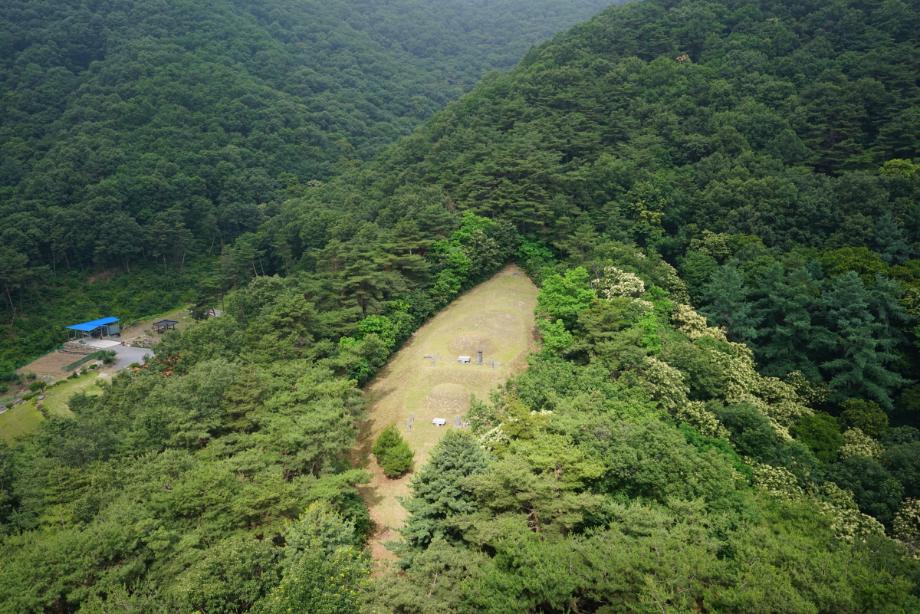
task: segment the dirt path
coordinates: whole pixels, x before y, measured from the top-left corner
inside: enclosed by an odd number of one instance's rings
[[[396,539],[407,515],[399,499],[408,496],[411,474],[398,480],[390,480],[385,477],[370,453],[373,440],[380,431],[391,424],[395,424],[414,450],[416,469],[422,467],[435,444],[467,411],[471,395],[485,400],[494,388],[525,368],[527,356],[532,348],[537,288],[517,266],[509,266],[452,303],[418,331],[396,355],[366,390],[370,404],[369,417],[362,430],[357,453],[359,459],[366,462],[374,478],[360,490],[377,530],[371,541],[371,551],[376,562],[394,557],[383,545]],[[459,355],[472,356],[472,364],[463,365],[458,362]],[[445,418],[448,425],[439,427],[432,424],[432,418]],[[483,365],[476,364],[478,351],[483,351]]]

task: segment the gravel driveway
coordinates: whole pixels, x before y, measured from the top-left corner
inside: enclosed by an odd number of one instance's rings
[[[134,363],[142,364],[147,356],[153,356],[154,353],[152,349],[131,347],[127,346],[118,346],[111,349],[117,354],[114,366],[117,371],[123,370]]]

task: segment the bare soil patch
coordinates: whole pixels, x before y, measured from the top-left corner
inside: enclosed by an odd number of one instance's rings
[[[22,374],[29,373],[33,373],[39,378],[48,382],[52,382],[69,376],[70,372],[63,368],[80,359],[81,355],[60,351],[54,351],[39,358],[17,371]]]

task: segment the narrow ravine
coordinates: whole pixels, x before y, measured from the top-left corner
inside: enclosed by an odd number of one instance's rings
[[[415,470],[425,463],[433,447],[449,429],[460,428],[472,396],[486,400],[493,389],[526,367],[527,356],[534,345],[534,313],[538,290],[522,270],[513,264],[457,299],[421,328],[366,388],[369,404],[368,418],[360,435],[357,456],[372,473],[372,480],[360,489],[376,527],[370,546],[373,558],[377,563],[394,557],[384,544],[399,539],[399,530],[406,520],[406,511],[399,500],[409,496],[412,473],[398,480],[386,479],[369,452],[378,432],[392,424],[396,426],[415,452]],[[446,425],[439,427],[431,422],[436,418],[446,419]],[[470,365],[459,362],[459,356],[470,356]]]

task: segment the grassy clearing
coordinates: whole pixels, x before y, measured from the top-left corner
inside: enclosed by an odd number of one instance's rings
[[[93,396],[101,395],[102,389],[95,384],[99,379],[99,374],[91,372],[77,378],[68,379],[46,389],[43,404],[50,414],[62,416],[70,416],[69,401],[76,394],[83,393]]]
[[[486,399],[493,389],[526,367],[526,359],[532,347],[537,288],[519,268],[511,266],[456,300],[417,332],[367,388],[366,393],[370,404],[368,421],[364,426],[357,451],[360,461],[367,462],[374,479],[361,490],[378,530],[371,543],[372,554],[378,559],[389,558],[383,544],[398,537],[397,532],[407,515],[398,498],[408,497],[411,474],[397,480],[387,479],[369,453],[373,440],[386,426],[395,425],[415,453],[415,468],[423,466],[436,442],[467,412],[471,396]],[[473,364],[463,365],[456,362],[459,355],[473,356]],[[447,425],[439,428],[431,423],[434,418],[446,418]],[[479,350],[484,354],[484,365],[474,364]]]
[[[14,407],[0,415],[0,439],[6,443],[11,443],[16,439],[37,429],[44,419],[35,406],[34,402],[27,402]]]
[[[66,417],[73,415],[69,407],[69,401],[74,395],[82,392],[91,395],[101,394],[101,389],[95,384],[99,378],[99,373],[88,373],[77,378],[64,380],[44,390],[45,399],[41,401],[48,414]],[[0,415],[0,439],[9,444],[16,439],[35,430],[45,419],[38,408],[37,399],[31,399],[12,408]]]

